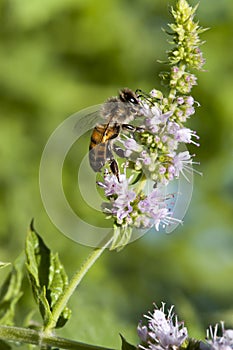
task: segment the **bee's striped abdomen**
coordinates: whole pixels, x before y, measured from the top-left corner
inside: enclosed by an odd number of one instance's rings
[[[119,134],[120,130],[120,126],[118,124],[114,123],[114,124],[110,126],[110,124],[98,124],[94,129],[91,136],[91,140],[89,148],[89,161],[92,168],[95,172],[99,172],[106,162],[108,160],[112,158],[112,153],[109,146],[109,141],[112,139],[116,138]]]
[[[104,135],[106,130],[107,124],[98,124],[100,125],[96,125],[93,131],[91,136],[91,140],[89,148],[90,150],[100,143],[104,142],[103,137]]]

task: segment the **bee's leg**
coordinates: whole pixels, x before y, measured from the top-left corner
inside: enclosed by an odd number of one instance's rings
[[[155,104],[153,103],[152,103],[150,94],[147,93],[140,89],[137,89],[135,92],[137,96],[137,98],[141,98],[141,97],[147,101],[149,103],[153,105]],[[157,98],[155,99],[158,101],[161,99]]]
[[[150,94],[147,93],[140,89],[136,89],[136,91],[135,92],[138,98],[142,97],[150,99],[148,98],[150,98]]]
[[[145,128],[143,127],[135,127],[135,132],[139,133],[143,133],[145,130]]]
[[[113,145],[112,142],[108,142],[107,144],[106,151],[106,155],[108,162],[109,160],[110,168],[111,172],[117,177],[118,181],[119,182],[120,182],[119,177],[119,170],[117,162],[114,158],[114,156],[112,152]]]
[[[120,183],[119,176],[119,170],[117,161],[115,159],[111,159],[110,162],[110,168],[112,172],[117,178]]]
[[[113,144],[112,148],[114,152],[114,154],[115,152],[117,156],[121,158],[124,158],[125,156],[124,150],[118,145]]]
[[[110,162],[110,168],[113,174],[117,177],[118,181],[119,182],[120,182],[119,175],[119,170],[117,162],[115,159],[111,159]]]
[[[137,133],[141,133],[145,131],[145,128],[143,127],[137,127],[130,124],[122,124],[122,129],[127,131],[131,133],[131,134],[137,132]],[[120,146],[113,143],[111,145],[111,150],[113,150],[116,154],[117,156],[121,158],[125,158],[125,153],[123,149]],[[111,157],[108,157],[108,159],[111,159]]]
[[[122,129],[130,132],[134,132],[136,128],[136,127],[130,124],[122,124]]]
[[[145,128],[144,127],[140,127],[134,126],[130,124],[122,124],[122,129],[133,133],[136,132],[141,133],[145,131]]]

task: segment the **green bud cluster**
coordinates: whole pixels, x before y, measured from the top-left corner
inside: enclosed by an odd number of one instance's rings
[[[176,9],[172,8],[171,11],[172,15],[176,22],[168,25],[172,31],[173,40],[172,42],[175,46],[168,54],[169,62],[173,65],[184,65],[188,68],[192,68],[200,70],[205,62],[201,51],[199,47],[203,42],[199,39],[199,34],[200,34],[207,29],[200,28],[197,22],[194,21],[194,16],[197,9],[198,5],[193,8],[188,4],[186,0],[179,0],[176,5]]]
[[[189,71],[193,69],[201,70],[205,62],[200,46],[205,42],[200,40],[199,35],[207,30],[199,26],[198,22],[194,22],[195,13],[198,6],[197,4],[193,9],[186,0],[178,0],[176,4],[175,8],[171,8],[171,13],[175,22],[168,25],[171,31],[168,33],[172,38],[172,40],[168,42],[172,45],[172,49],[168,51],[168,63],[172,66],[170,72],[161,73],[161,78],[170,89],[169,98],[170,103],[175,99],[177,95],[185,95],[190,94],[193,86],[197,84],[197,77]]]

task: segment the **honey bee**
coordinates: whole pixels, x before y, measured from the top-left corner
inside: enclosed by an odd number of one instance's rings
[[[136,93],[127,88],[120,90],[118,97],[110,97],[103,105],[100,112],[102,117],[107,121],[103,124],[97,124],[93,130],[89,147],[89,160],[91,168],[96,172],[99,172],[104,165],[109,162],[112,173],[117,176],[119,182],[119,172],[117,163],[114,157],[112,148],[114,139],[118,137],[122,129],[134,132],[135,131],[142,132],[143,128],[138,127],[128,124],[129,122],[133,121],[136,116],[143,116],[143,111]]]

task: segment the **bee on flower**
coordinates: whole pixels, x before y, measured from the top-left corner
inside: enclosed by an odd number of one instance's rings
[[[193,86],[197,84],[197,78],[191,70],[196,69],[202,70],[205,61],[199,46],[203,43],[198,36],[205,31],[194,21],[195,11],[185,0],[178,0],[176,6],[171,12],[175,22],[169,25],[173,38],[173,48],[168,53],[168,62],[171,66],[170,72],[162,73],[161,77],[170,90],[166,96],[159,89],[154,89],[148,94],[140,90],[133,91],[127,88],[122,89],[118,98],[111,98],[111,110],[104,105],[105,117],[111,115],[106,124],[96,126],[92,135],[92,158],[90,157],[92,168],[98,163],[98,171],[105,169],[102,181],[98,181],[98,186],[103,189],[106,200],[101,207],[107,218],[114,219],[114,243],[111,249],[117,248],[117,241],[121,246],[129,242],[133,229],[148,229],[154,227],[156,231],[175,222],[182,223],[182,218],[174,218],[172,210],[168,205],[167,196],[161,190],[162,186],[167,186],[174,180],[179,180],[182,175],[189,182],[189,174],[193,171],[192,166],[199,163],[193,161],[193,156],[183,147],[189,143],[199,147],[199,135],[184,124],[195,112],[195,107],[199,105],[190,94]],[[149,181],[153,183],[149,193],[145,191],[145,184]],[[119,121],[119,112],[121,116],[121,125]],[[96,141],[97,135],[101,138]],[[127,120],[123,121],[126,114]],[[121,167],[117,166],[120,161]]]

